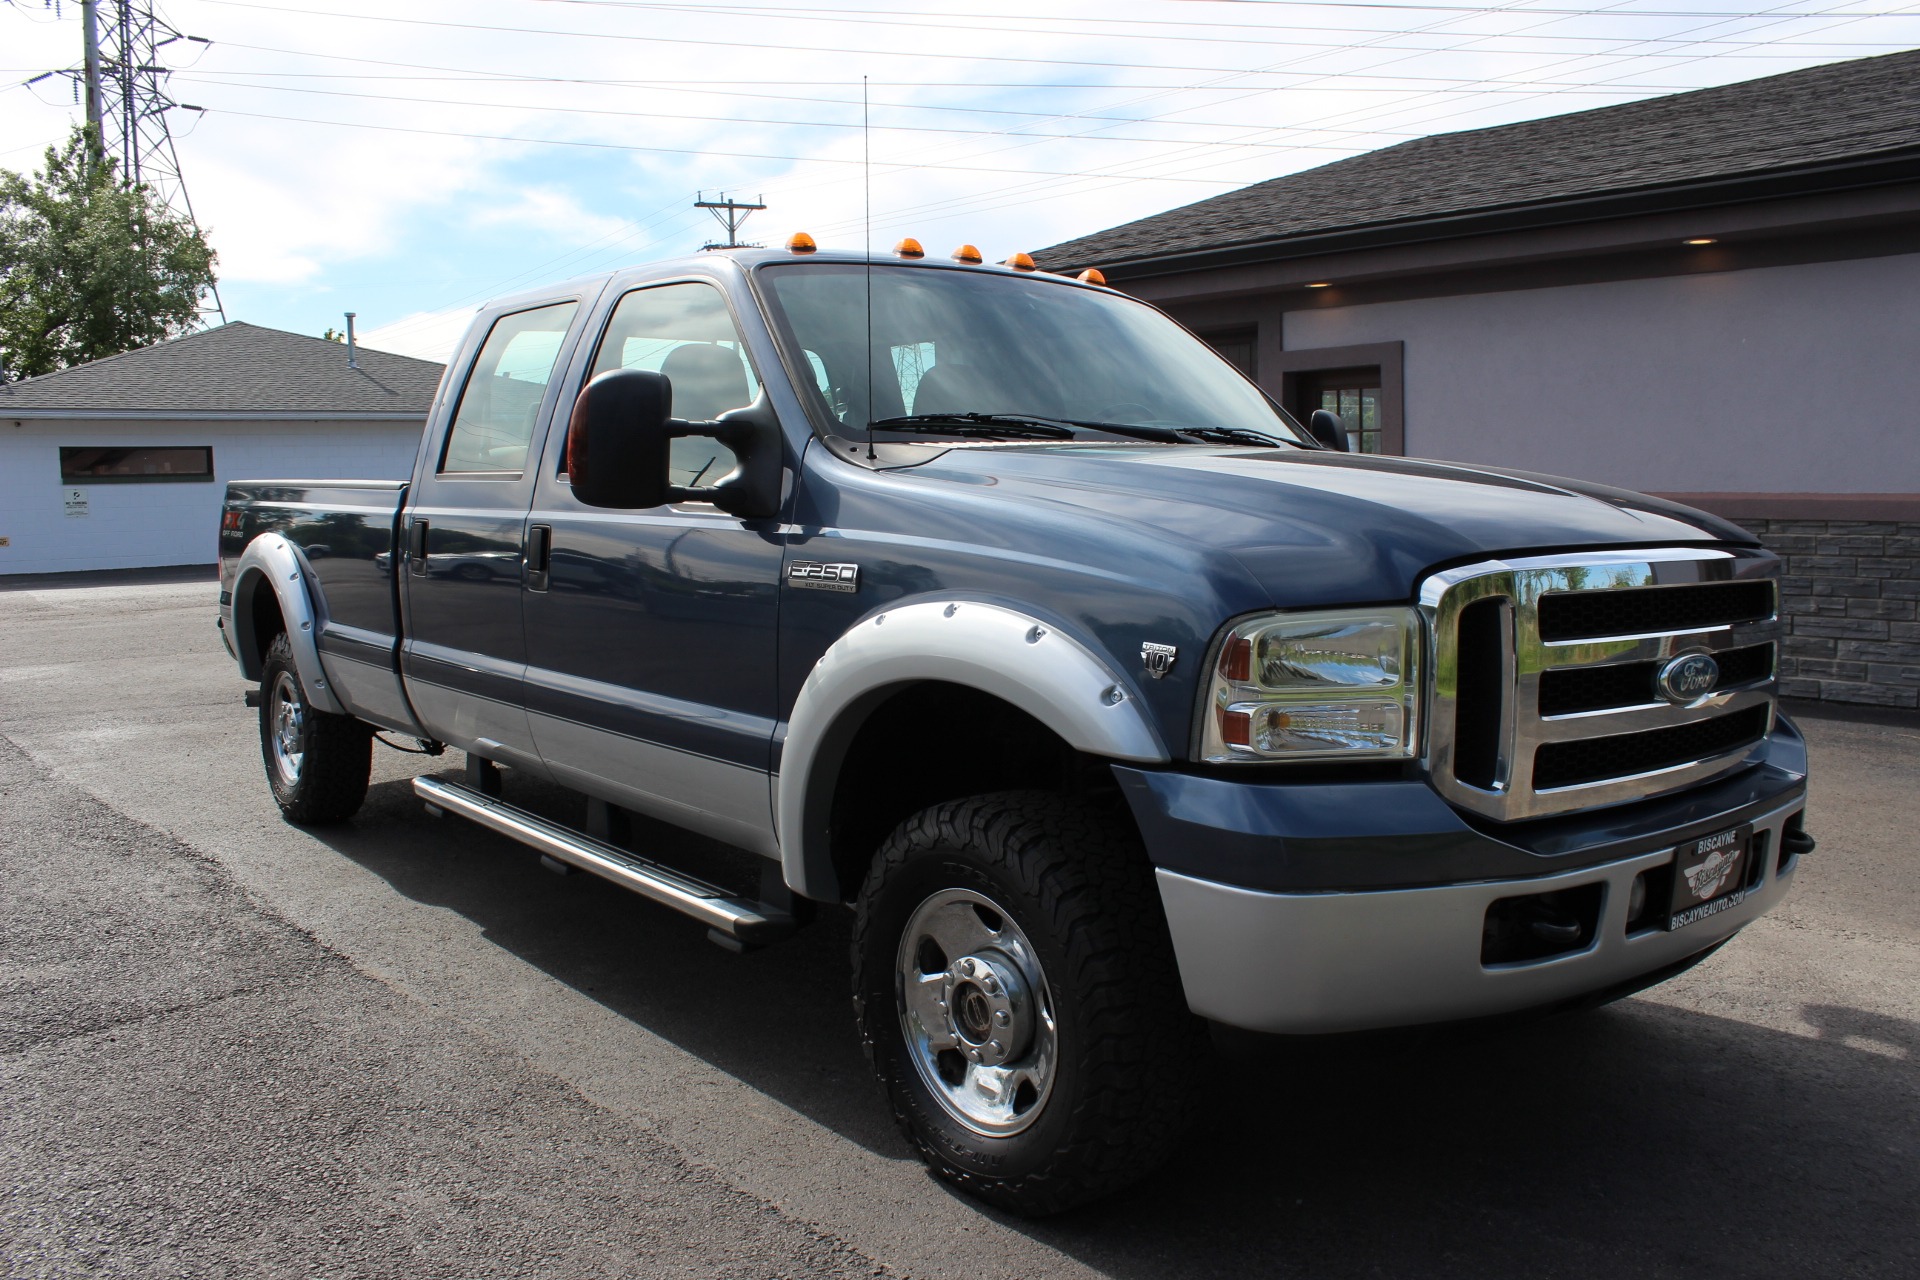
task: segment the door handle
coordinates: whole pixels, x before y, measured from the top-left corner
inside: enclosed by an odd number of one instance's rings
[[[410,524],[408,530],[407,555],[409,570],[414,576],[425,576],[427,572],[428,540],[429,525],[425,519],[416,518]]]
[[[528,528],[524,551],[525,575],[527,590],[542,592],[548,590],[552,533],[550,525],[533,525]]]

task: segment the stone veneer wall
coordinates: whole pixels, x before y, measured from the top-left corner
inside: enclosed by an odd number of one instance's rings
[[[1787,625],[1779,668],[1782,696],[1903,708],[1920,707],[1920,523],[1748,518],[1739,521],[1784,560],[1783,607]]]

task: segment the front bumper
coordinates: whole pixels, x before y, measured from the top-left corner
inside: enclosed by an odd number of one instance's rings
[[[1766,833],[1759,881],[1736,906],[1672,933],[1656,928],[1627,932],[1628,893],[1636,875],[1672,859],[1672,848],[1556,876],[1415,889],[1352,893],[1278,894],[1247,890],[1160,870],[1159,885],[1190,1007],[1200,1015],[1247,1030],[1278,1033],[1326,1033],[1454,1021],[1549,1006],[1620,985],[1678,963],[1725,940],[1782,899],[1798,860],[1784,853],[1782,827],[1804,804],[1797,799],[1754,821],[1755,836]],[[1597,883],[1604,886],[1598,930],[1586,948],[1541,960],[1489,966],[1481,962],[1482,933],[1488,908],[1496,899]]]
[[[1204,776],[1115,768],[1152,856],[1188,1003],[1197,1014],[1234,1026],[1271,1033],[1328,1033],[1447,1022],[1551,1006],[1658,974],[1726,940],[1785,896],[1796,865],[1783,829],[1805,806],[1805,743],[1784,719],[1764,763],[1739,775],[1657,800],[1497,830],[1464,819],[1417,781],[1250,785]],[[1679,844],[1745,823],[1752,823],[1759,874],[1737,905],[1677,931],[1627,926],[1629,896],[1636,875],[1671,862]],[[1482,963],[1487,910],[1498,899],[1600,885],[1597,925],[1585,946],[1543,959],[1499,964]]]

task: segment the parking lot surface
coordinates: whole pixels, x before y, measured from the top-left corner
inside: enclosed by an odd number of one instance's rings
[[[1808,828],[1820,839],[1786,904],[1686,976],[1603,1010],[1523,1026],[1296,1043],[1231,1041],[1205,1128],[1174,1165],[1116,1200],[1039,1225],[984,1210],[929,1180],[895,1133],[859,1053],[848,1005],[845,919],[833,911],[789,944],[737,957],[708,944],[701,927],[587,876],[551,876],[527,850],[476,828],[427,818],[408,787],[415,772],[454,772],[459,761],[377,752],[374,791],[351,825],[308,833],[281,823],[261,775],[253,717],[212,627],[215,587],[199,581],[0,589],[0,1275],[599,1276],[1695,1276],[1920,1275],[1920,724],[1805,716],[1816,772]]]

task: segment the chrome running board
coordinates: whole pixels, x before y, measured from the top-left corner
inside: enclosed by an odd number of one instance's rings
[[[779,939],[794,927],[791,915],[768,904],[735,898],[721,889],[466,787],[432,778],[417,777],[412,786],[430,810],[456,814],[535,849],[552,858],[593,873],[709,926],[719,935],[740,945],[759,945]]]

